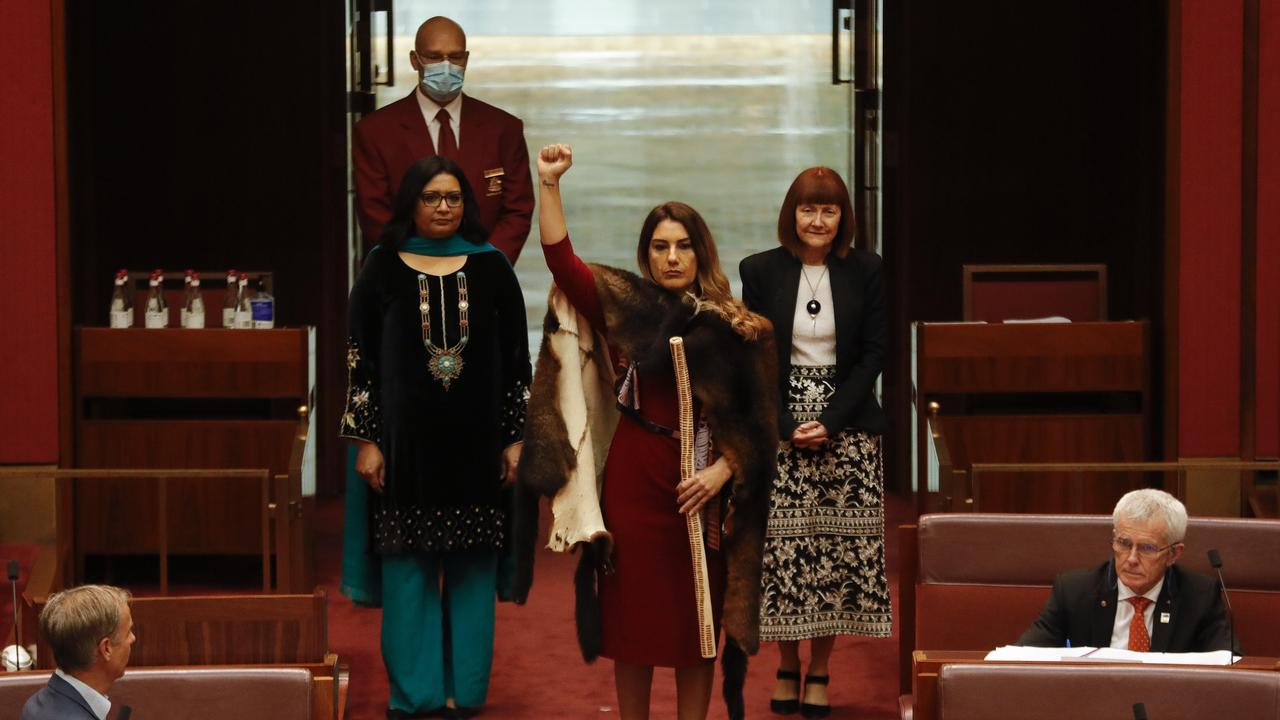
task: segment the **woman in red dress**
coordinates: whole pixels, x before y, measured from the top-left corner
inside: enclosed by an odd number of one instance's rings
[[[600,575],[599,590],[603,626],[601,655],[613,659],[621,720],[647,719],[654,666],[675,668],[679,720],[705,719],[714,677],[714,662],[701,657],[691,558],[684,514],[700,512],[709,501],[716,507],[733,472],[726,457],[721,457],[681,482],[679,442],[669,429],[678,426],[678,406],[674,377],[646,376],[639,383],[636,374],[625,374],[635,402],[623,410],[605,463],[602,503],[604,520],[613,537],[612,574]],[[702,301],[714,303],[743,337],[753,337],[768,325],[733,298],[710,232],[697,212],[683,203],[669,202],[652,209],[643,225],[637,251],[642,276],[676,296],[691,293]],[[542,149],[537,161],[540,184],[539,224],[544,256],[558,287],[594,330],[609,337],[592,270],[574,254],[568,235],[559,188],[561,177],[573,165],[570,147],[552,144]],[[709,542],[706,554],[713,613],[718,633],[725,586],[725,559]],[[610,355],[624,374],[628,363],[610,342]]]

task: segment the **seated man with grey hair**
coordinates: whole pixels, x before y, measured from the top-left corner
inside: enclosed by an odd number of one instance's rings
[[[1019,639],[1017,645],[1047,647],[1082,646],[1119,648],[1145,652],[1200,652],[1231,649],[1232,642],[1216,580],[1174,565],[1183,553],[1188,514],[1183,504],[1168,493],[1153,489],[1130,491],[1119,500],[1113,512],[1112,558],[1095,568],[1067,572],[1058,576],[1041,614]]]
[[[21,713],[21,720],[106,720],[112,704],[106,695],[113,682],[123,675],[135,640],[129,603],[131,595],[123,589],[102,585],[85,585],[56,593],[50,597],[39,617],[40,630],[52,651],[57,668],[47,684],[27,701]]]

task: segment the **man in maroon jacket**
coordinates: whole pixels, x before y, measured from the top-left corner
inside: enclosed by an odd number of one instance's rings
[[[353,153],[358,214],[366,248],[376,243],[391,213],[392,201],[405,170],[420,158],[438,154],[452,158],[461,166],[479,203],[481,223],[490,231],[490,241],[514,264],[528,236],[534,203],[528,155],[520,119],[498,108],[462,94],[462,82],[469,55],[464,30],[451,19],[438,16],[425,21],[417,31],[409,62],[419,75],[419,84],[409,95],[363,118],[354,128]]]

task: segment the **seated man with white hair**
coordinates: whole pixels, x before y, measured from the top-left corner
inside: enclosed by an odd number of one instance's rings
[[[1183,553],[1187,521],[1186,506],[1168,493],[1153,489],[1130,491],[1119,500],[1113,512],[1112,558],[1092,569],[1069,571],[1058,576],[1042,613],[1018,640],[1017,645],[1047,647],[1082,646],[1119,648],[1145,652],[1200,652],[1230,649],[1232,642],[1216,580],[1174,565]],[[1238,642],[1233,650],[1240,655]]]
[[[39,617],[40,629],[51,649],[57,668],[47,684],[27,701],[21,713],[21,720],[105,720],[112,706],[107,694],[112,684],[124,674],[135,638],[129,605],[130,595],[126,590],[106,585],[85,585],[56,593],[50,597]]]

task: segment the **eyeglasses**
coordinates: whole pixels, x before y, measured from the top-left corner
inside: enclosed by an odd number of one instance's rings
[[[1138,556],[1143,560],[1151,559],[1170,549],[1180,543],[1173,543],[1162,547],[1150,544],[1135,544],[1131,539],[1120,537],[1114,537],[1112,543],[1112,548],[1115,553],[1122,556],[1126,556],[1136,549]]]
[[[456,208],[462,205],[463,197],[460,192],[454,192],[442,194],[437,192],[426,192],[419,195],[419,199],[427,208],[438,208],[442,199],[449,208]]]
[[[419,52],[414,50],[420,61],[426,64],[434,64],[446,60],[455,65],[464,65],[469,56],[469,51],[464,51],[445,54],[437,52]]]

